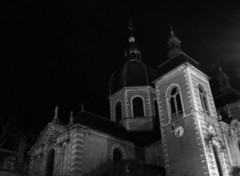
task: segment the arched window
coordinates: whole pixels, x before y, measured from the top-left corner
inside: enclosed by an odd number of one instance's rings
[[[209,107],[208,106],[206,93],[202,86],[200,85],[198,86],[200,98],[203,111],[205,113],[208,115],[210,115],[209,112]]]
[[[213,152],[217,167],[219,174],[219,176],[223,176],[223,173],[220,161],[219,153],[217,148],[214,144],[212,147],[213,148]]]
[[[55,151],[54,149],[50,149],[50,150],[47,157],[46,170],[46,175],[44,176],[53,176],[54,166]]]
[[[118,102],[115,106],[115,114],[116,120],[117,122],[121,120],[122,120],[122,107],[121,102]]]
[[[183,110],[181,100],[179,89],[178,87],[173,87],[170,93],[170,98],[169,100],[171,112],[170,111],[171,115],[172,120],[173,120],[178,117],[181,117],[183,114]]]
[[[138,97],[135,97],[132,101],[133,113],[133,117],[144,117],[144,109],[143,102],[142,98]]]
[[[118,149],[114,149],[113,154],[113,164],[115,165],[119,163],[119,162],[122,158],[122,154],[120,150]]]

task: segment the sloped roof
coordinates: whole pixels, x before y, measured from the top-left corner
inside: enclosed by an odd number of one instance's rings
[[[136,132],[128,132],[120,123],[112,121],[108,119],[89,112],[83,110],[75,117],[74,124],[80,124],[92,129],[98,131],[105,133],[118,138],[126,140],[135,144],[139,146],[146,146],[154,142],[161,140],[161,136],[159,126],[158,127],[158,128],[155,126],[154,130],[150,131]]]
[[[231,88],[224,92],[220,92],[214,97],[215,103],[215,104],[217,108],[220,107],[224,106],[224,105],[232,103],[240,99],[240,93],[235,89]]]
[[[120,69],[115,71],[112,75],[110,79],[109,87],[110,91],[110,94],[112,94],[125,87],[144,86],[153,86],[151,82],[156,78],[157,74],[156,70],[147,66],[142,62],[141,61],[136,59],[137,60],[131,60],[125,63],[123,67]]]
[[[176,57],[169,59],[164,62],[158,66],[158,75],[159,77],[167,73],[184,63],[187,62],[189,63],[200,70],[201,70],[198,62],[197,62],[189,56],[183,52],[180,52]]]

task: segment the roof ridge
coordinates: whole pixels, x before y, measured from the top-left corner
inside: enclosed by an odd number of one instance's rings
[[[96,117],[100,118],[104,120],[114,122],[109,119],[103,116],[96,114],[95,113],[84,110],[80,112],[84,112],[92,115]]]

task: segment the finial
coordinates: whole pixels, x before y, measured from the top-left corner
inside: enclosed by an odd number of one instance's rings
[[[69,120],[69,124],[72,124],[74,119],[73,115],[73,111],[70,112]]]
[[[181,51],[181,41],[176,37],[171,25],[170,26],[170,36],[167,43],[169,47],[169,58],[173,58],[177,56]]]
[[[84,106],[82,102],[81,107],[81,111],[84,111]]]
[[[55,111],[54,119],[58,119],[58,112],[59,108],[60,107],[56,106],[54,111]]]
[[[170,25],[170,32],[171,36],[174,36],[175,35],[173,29],[172,30],[172,25]]]
[[[129,38],[128,42],[129,41],[127,49],[125,51],[125,57],[129,60],[127,61],[134,60],[140,60],[141,62],[141,52],[138,47],[135,41],[134,33],[133,35],[134,30],[132,26],[132,22],[130,20],[128,25],[129,33]]]
[[[54,110],[54,117],[52,121],[52,122],[56,124],[60,123],[58,116],[59,107],[57,105]]]

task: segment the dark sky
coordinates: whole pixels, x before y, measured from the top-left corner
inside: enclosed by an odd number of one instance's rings
[[[60,108],[59,116],[61,121],[68,122],[69,110],[74,110],[75,114],[79,112],[83,101],[86,110],[109,117],[108,90],[109,80],[111,73],[125,62],[123,55],[128,39],[127,25],[130,18],[133,22],[136,39],[143,53],[143,62],[150,66],[155,67],[167,59],[167,47],[166,43],[169,36],[169,26],[172,25],[175,33],[182,42],[183,51],[199,62],[210,76],[214,78],[214,64],[219,61],[223,68],[231,78],[230,80],[235,87],[240,87],[239,80],[236,76],[234,71],[240,60],[240,6],[238,1],[217,0],[205,1],[200,0],[188,1],[147,1],[143,2],[137,1],[111,1],[75,0],[71,1],[53,0],[34,0],[0,2],[1,11],[0,22],[0,41],[1,45],[0,56],[0,114],[12,114],[17,116],[16,122],[26,128],[37,126],[40,130],[54,117],[54,108],[57,104]]]

